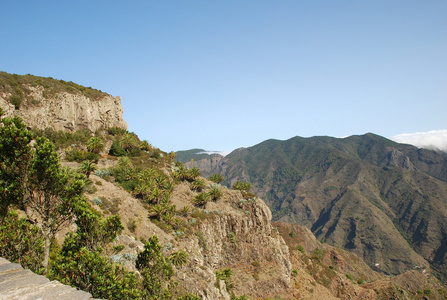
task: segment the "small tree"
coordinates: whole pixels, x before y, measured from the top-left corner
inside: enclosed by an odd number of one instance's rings
[[[121,137],[120,141],[121,147],[128,153],[130,153],[134,148],[138,147],[139,143],[139,142],[135,135],[131,133],[126,133]]]
[[[250,192],[249,191],[251,188],[251,183],[247,182],[245,182],[238,181],[231,187],[235,190],[238,190],[246,192]]]
[[[222,196],[223,194],[223,193],[220,189],[216,187],[212,187],[208,192],[208,194],[211,198],[211,199],[215,201],[216,200]]]
[[[207,193],[203,192],[195,196],[192,200],[193,204],[196,206],[201,207],[205,206],[208,201],[209,201],[210,197]]]
[[[119,141],[118,140],[114,140],[112,144],[109,151],[109,155],[118,156],[118,157],[122,156],[126,156],[127,154],[127,153],[121,146]]]
[[[87,149],[91,152],[95,153],[99,153],[104,150],[104,142],[102,138],[100,137],[92,137],[87,143]]]
[[[26,192],[27,176],[31,152],[31,148],[29,144],[32,138],[31,133],[26,128],[26,126],[19,117],[10,118],[6,117],[2,118],[4,112],[0,107],[0,196],[0,225],[3,221],[3,219],[6,215],[10,204],[17,204],[22,207],[23,198]]]
[[[171,293],[168,289],[168,283],[174,272],[172,265],[169,259],[164,256],[161,251],[163,247],[158,243],[159,241],[158,236],[151,236],[144,246],[144,250],[138,254],[138,257],[136,261],[136,267],[140,272],[143,278],[144,291],[147,295],[147,299],[163,299],[165,295]]]
[[[217,173],[213,174],[213,175],[209,177],[209,180],[213,182],[218,184],[225,180],[224,178],[221,174]]]
[[[147,151],[149,151],[152,147],[147,140],[144,140],[140,142],[139,146],[140,150]]]
[[[205,180],[201,178],[196,178],[191,184],[191,189],[196,191],[201,192],[202,190],[205,186],[206,185]]]
[[[186,174],[186,180],[190,181],[191,182],[195,180],[195,179],[201,175],[201,173],[199,169],[195,167],[193,167],[187,171]]]
[[[97,166],[93,161],[89,160],[85,160],[80,164],[78,168],[78,172],[79,172],[86,175],[87,178],[89,178],[90,174],[95,171],[96,171],[97,167]]]
[[[187,252],[181,250],[179,251],[173,252],[169,257],[170,260],[172,264],[178,267],[181,267],[187,264],[188,262],[189,261]]]
[[[73,210],[79,200],[85,184],[83,176],[74,176],[74,180],[70,180],[71,176],[67,168],[61,168],[58,154],[54,150],[54,145],[46,138],[40,137],[36,139],[35,148],[30,164],[30,171],[28,175],[28,191],[25,203],[28,218],[33,219],[37,216],[40,220],[42,233],[45,239],[44,258],[43,265],[47,273],[48,269],[48,264],[50,249],[50,241],[65,223],[73,218]]]

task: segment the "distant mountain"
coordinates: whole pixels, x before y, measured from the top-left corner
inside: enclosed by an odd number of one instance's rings
[[[364,135],[344,138],[320,137],[305,138],[295,137],[285,141],[268,140],[252,147],[237,149],[225,157],[214,155],[194,160],[194,164],[199,167],[205,176],[219,172],[227,179],[226,184],[230,185],[238,180],[251,182],[255,193],[262,197],[271,208],[273,219],[308,226],[319,240],[357,253],[369,264],[388,274],[401,273],[418,265],[431,264],[445,279],[447,275],[447,154],[397,143],[377,135],[369,133]],[[185,162],[191,161],[181,153],[176,153]]]

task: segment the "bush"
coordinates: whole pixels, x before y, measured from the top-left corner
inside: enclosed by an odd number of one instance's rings
[[[92,252],[82,247],[79,251],[74,253],[68,252],[64,256],[58,255],[52,264],[52,268],[50,272],[50,279],[59,281],[64,284],[78,287],[83,290],[91,293],[93,297],[105,299],[135,299],[141,297],[141,292],[136,275],[132,272],[127,272],[122,268],[109,261],[109,259],[101,255],[99,251]]]
[[[115,136],[119,136],[124,134],[125,132],[126,134],[126,130],[122,128],[118,127],[109,127],[107,130],[108,134]]]
[[[113,250],[117,253],[118,253],[124,249],[125,247],[125,245],[121,244],[113,246]]]
[[[9,98],[9,102],[14,105],[15,110],[18,110],[20,107],[22,100],[22,98],[20,96],[16,95],[11,95]]]
[[[117,140],[113,141],[113,142],[109,151],[109,155],[118,156],[116,157],[126,156],[127,154],[127,153],[121,146],[119,141]]]
[[[25,268],[31,269],[35,273],[42,274],[44,270],[41,264],[43,260],[44,239],[39,228],[30,224],[26,219],[18,217],[17,213],[10,211],[4,219],[0,227],[0,256],[5,258],[13,262],[18,262]]]
[[[99,154],[85,151],[77,149],[73,149],[66,152],[66,157],[65,157],[67,161],[74,161],[79,162],[79,163],[83,161],[88,160],[96,162],[99,160],[100,156]]]
[[[243,191],[248,193],[251,188],[251,183],[247,182],[245,182],[237,181],[232,187],[232,189],[237,190]]]
[[[224,177],[220,174],[217,173],[213,174],[213,175],[209,177],[209,180],[215,183],[219,183],[223,181],[224,181]]]

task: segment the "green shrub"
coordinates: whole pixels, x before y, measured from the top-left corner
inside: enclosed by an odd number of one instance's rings
[[[81,150],[77,149],[73,149],[66,152],[65,160],[69,161],[81,162],[87,160],[88,160],[96,162],[99,160],[100,156],[99,154]]]
[[[69,252],[57,256],[51,265],[50,276],[50,280],[57,280],[64,284],[74,286],[91,293],[93,297],[104,299],[132,299],[141,298],[141,292],[135,272],[127,272],[122,268],[111,262],[98,251],[93,252],[89,251],[85,248],[81,248],[79,252]]]
[[[121,244],[113,246],[113,250],[117,253],[118,253],[124,249],[125,247],[125,245]]]
[[[105,210],[104,211],[109,213],[113,215],[117,214],[119,211],[119,205],[121,202],[121,200],[117,198],[114,198],[110,200],[104,197],[101,197],[102,202],[100,205],[101,209]]]
[[[298,244],[297,246],[297,250],[304,254],[305,253],[305,249],[304,248],[302,245]]]
[[[212,175],[209,178],[209,180],[213,182],[218,184],[219,183],[225,180],[223,176],[220,174],[216,173]]]
[[[225,283],[227,291],[229,291],[233,289],[234,288],[234,284],[232,280],[232,271],[230,268],[226,268],[224,269],[215,271],[216,281],[216,282],[215,286],[220,289],[220,280],[223,280]]]
[[[119,136],[122,135],[127,132],[125,129],[118,127],[109,127],[107,130],[108,134],[115,136]]]
[[[30,224],[26,219],[18,217],[17,212],[9,211],[0,227],[0,256],[14,262],[20,263],[25,268],[31,269],[35,273],[42,274],[44,270],[41,264],[43,260],[44,239],[39,228]]]
[[[229,231],[228,237],[231,243],[236,244],[237,244],[237,238],[234,232],[232,230],[230,233]]]
[[[248,193],[251,188],[251,183],[247,182],[245,182],[237,181],[232,187],[232,189],[237,190],[244,191]]]
[[[193,204],[196,206],[201,207],[205,206],[208,201],[209,201],[210,197],[208,194],[208,193],[203,192],[195,196],[192,200]]]
[[[15,110],[18,110],[20,107],[22,100],[22,98],[20,96],[16,95],[10,95],[9,100],[10,103],[14,105]]]
[[[109,155],[118,156],[116,157],[126,156],[127,154],[127,153],[121,146],[119,141],[117,140],[113,141],[113,142],[109,151]]]

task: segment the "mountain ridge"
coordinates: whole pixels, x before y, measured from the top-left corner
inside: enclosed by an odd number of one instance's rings
[[[318,238],[351,250],[363,257],[370,265],[381,264],[385,273],[395,274],[428,260],[442,272],[445,261],[445,227],[441,220],[446,217],[447,157],[445,153],[397,143],[375,134],[349,136],[342,139],[330,137],[294,137],[284,141],[270,139],[248,148],[237,149],[225,157],[210,163],[211,158],[194,161],[194,165],[200,168],[205,175],[220,173],[228,179],[224,183],[230,186],[237,181],[248,181],[252,183],[254,192],[263,197],[272,210],[274,219],[295,223],[309,227]],[[385,247],[385,259],[379,260],[383,247]],[[394,253],[407,253],[397,257]],[[385,235],[380,237],[377,232]]]

